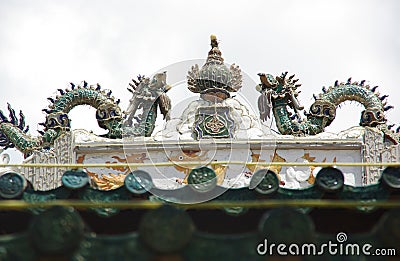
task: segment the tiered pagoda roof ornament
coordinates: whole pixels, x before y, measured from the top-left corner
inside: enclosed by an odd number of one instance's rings
[[[211,35],[211,49],[208,53],[206,62],[200,70],[197,64],[192,67],[187,76],[187,81],[189,90],[195,93],[200,93],[203,99],[217,102],[231,97],[230,92],[237,92],[242,86],[242,75],[239,66],[232,64],[229,68],[224,64],[224,60],[219,49],[219,44],[215,35]]]
[[[195,64],[188,73],[187,80],[189,90],[195,93],[200,93],[200,97],[204,100],[211,102],[210,106],[199,107],[196,113],[196,119],[193,126],[193,130],[194,138],[198,139],[207,138],[232,138],[235,127],[235,123],[231,116],[231,107],[222,104],[221,102],[231,97],[230,92],[237,92],[242,86],[242,78],[241,71],[237,65],[233,64],[228,68],[225,64],[218,46],[218,41],[215,35],[211,35],[211,49],[208,53],[206,62],[200,70],[198,64]]]

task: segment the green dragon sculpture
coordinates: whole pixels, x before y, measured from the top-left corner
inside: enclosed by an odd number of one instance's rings
[[[258,100],[258,105],[260,112],[260,118],[264,121],[269,118],[271,109],[272,109],[276,122],[277,127],[280,133],[286,135],[315,135],[324,131],[324,128],[330,125],[335,118],[336,114],[336,108],[342,103],[349,100],[359,102],[364,106],[364,110],[361,115],[360,126],[377,127],[393,139],[397,144],[398,140],[398,135],[389,129],[394,126],[386,126],[385,110],[386,111],[394,107],[386,104],[385,99],[389,96],[385,95],[381,96],[376,92],[377,86],[371,88],[369,85],[365,85],[365,80],[358,82],[352,82],[350,77],[346,83],[342,82],[336,81],[334,85],[328,88],[322,87],[323,93],[314,96],[315,101],[311,106],[308,112],[304,112],[306,119],[302,118],[299,113],[303,108],[297,99],[299,93],[296,89],[302,85],[297,83],[299,79],[294,79],[294,75],[287,77],[287,71],[276,77],[270,74],[259,73],[261,83],[255,87],[261,94]]]
[[[99,127],[109,131],[104,136],[111,139],[122,138],[123,134],[138,136],[150,136],[154,129],[155,122],[157,117],[157,106],[159,106],[166,120],[169,117],[170,101],[168,97],[165,93],[169,90],[165,82],[166,76],[166,72],[155,74],[155,76],[151,79],[139,76],[140,88],[129,90],[135,95],[131,100],[129,117],[127,123],[124,123],[125,116],[119,106],[119,99],[117,100],[111,96],[111,90],[102,90],[100,85],[90,86],[84,81],[82,86],[71,83],[70,89],[58,89],[59,94],[54,98],[47,98],[52,103],[49,107],[43,110],[46,114],[46,119],[44,123],[39,123],[45,128],[39,132],[40,136],[35,137],[28,134],[29,127],[25,127],[25,118],[22,112],[20,112],[20,118],[17,117],[13,108],[8,104],[9,115],[8,119],[1,110],[0,113],[0,146],[6,149],[15,147],[27,157],[35,150],[48,149],[61,134],[67,132],[71,129],[68,113],[75,107],[81,105],[90,105],[96,109],[96,117]],[[132,120],[132,109],[136,111],[137,107],[143,108],[142,114],[135,117],[138,122],[134,125],[130,124]],[[143,93],[151,94],[144,98]],[[148,113],[143,113],[148,108]]]
[[[163,120],[169,120],[170,118],[171,102],[166,93],[172,88],[166,82],[166,72],[165,72],[155,74],[151,80],[145,76],[139,75],[136,80],[132,79],[132,83],[129,84],[130,88],[127,89],[134,95],[130,100],[130,104],[126,112],[127,119],[124,123],[124,137],[132,135],[135,136],[143,136],[147,137],[150,136],[154,129],[157,116],[157,108],[158,106],[165,119]]]

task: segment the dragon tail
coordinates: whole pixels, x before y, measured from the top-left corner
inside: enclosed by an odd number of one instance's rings
[[[7,118],[4,113],[0,109],[0,147],[5,149],[12,148],[16,148],[22,152],[27,156],[34,150],[40,148],[41,143],[40,139],[32,137],[28,134],[29,128],[25,123],[25,117],[21,110],[18,118],[14,110],[9,103],[8,105],[9,116]]]

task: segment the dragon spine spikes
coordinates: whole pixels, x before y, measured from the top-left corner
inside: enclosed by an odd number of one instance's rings
[[[48,114],[52,113],[54,111],[52,110],[46,109],[42,109],[42,111]]]
[[[14,111],[9,103],[7,103],[8,107],[7,105],[9,111],[9,115],[10,121],[12,124],[16,124],[18,121],[15,115],[15,111]]]
[[[394,108],[393,106],[389,105],[385,107],[384,106],[384,111],[387,111]]]
[[[134,79],[132,79],[133,84],[134,82],[135,87],[135,89],[138,84],[139,86],[139,82],[138,82]],[[131,84],[130,83],[130,85],[131,85]]]
[[[373,92],[377,91],[375,90],[380,86],[375,86],[370,90]]]
[[[21,109],[19,112],[19,114],[20,118],[18,127],[21,129],[24,129],[25,127],[25,117]]]
[[[0,116],[1,122],[8,122],[7,116],[6,118],[4,114],[0,109]]]
[[[378,98],[382,101],[386,99],[386,98],[390,96],[388,95],[384,95]]]

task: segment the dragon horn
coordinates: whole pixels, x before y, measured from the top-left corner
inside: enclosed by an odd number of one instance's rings
[[[351,83],[352,78],[351,77],[347,80],[347,84],[350,85]]]
[[[360,85],[363,86],[364,86],[364,84],[366,80],[361,80]]]
[[[292,80],[294,78],[295,74],[294,74],[290,76],[289,75],[289,80]]]
[[[70,81],[71,89],[74,90],[75,86],[75,84],[71,82]]]

